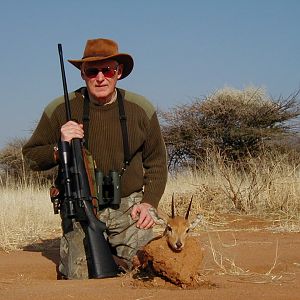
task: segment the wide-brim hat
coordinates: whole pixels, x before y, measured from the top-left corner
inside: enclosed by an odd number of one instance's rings
[[[119,53],[118,45],[115,41],[108,39],[104,39],[98,38],[100,39],[95,39],[87,40],[85,49],[83,55],[82,59],[74,60],[67,60],[72,64],[80,70],[83,62],[101,61],[111,59],[116,60],[118,63],[123,65],[122,75],[120,79],[127,77],[131,72],[133,68],[134,63],[133,59],[129,54],[123,53]]]

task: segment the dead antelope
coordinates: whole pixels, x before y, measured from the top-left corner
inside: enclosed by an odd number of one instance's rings
[[[180,252],[184,247],[186,238],[190,230],[195,228],[202,219],[202,215],[198,214],[195,220],[190,223],[188,219],[192,203],[193,197],[191,198],[185,217],[175,215],[174,193],[172,199],[171,213],[171,217],[166,220],[158,215],[157,211],[153,208],[149,209],[149,211],[153,219],[156,224],[165,225],[166,227],[163,236],[165,236],[170,247],[175,251]]]

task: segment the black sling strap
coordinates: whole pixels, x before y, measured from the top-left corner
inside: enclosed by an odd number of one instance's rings
[[[131,159],[130,155],[129,146],[129,142],[127,126],[127,120],[124,107],[124,100],[122,95],[121,93],[117,88],[117,98],[119,110],[119,116],[121,127],[123,140],[124,158],[124,163],[125,169],[129,164]]]
[[[125,112],[124,104],[124,100],[123,96],[119,90],[118,88],[117,90],[117,97],[119,112],[119,117],[122,133],[123,145],[124,157],[123,166],[120,175],[124,173],[132,158],[130,155],[129,144],[128,132],[127,127],[127,120]],[[84,142],[86,148],[88,149],[89,131],[89,120],[90,122],[89,113],[89,109],[90,107],[89,102],[90,102],[88,93],[86,88],[84,88],[81,92],[84,98],[83,115],[83,126],[85,135]]]
[[[89,131],[89,120],[90,122],[89,113],[89,108],[90,110],[89,101],[89,96],[86,88],[84,88],[82,92],[81,90],[84,99],[83,114],[83,119],[84,137],[84,144],[87,149],[88,149]]]

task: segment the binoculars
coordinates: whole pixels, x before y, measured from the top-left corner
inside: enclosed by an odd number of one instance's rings
[[[109,175],[105,176],[104,175],[101,171],[97,170],[96,170],[95,174],[97,187],[97,194],[99,207],[104,206],[109,206],[113,208],[118,208],[120,204],[121,200],[121,181],[120,174],[116,171],[111,171],[110,170]]]

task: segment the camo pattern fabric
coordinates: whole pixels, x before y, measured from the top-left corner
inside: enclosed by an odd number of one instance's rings
[[[98,215],[100,220],[106,223],[107,228],[106,235],[107,239],[116,252],[117,256],[125,260],[129,269],[132,267],[132,258],[138,250],[150,241],[153,237],[153,232],[152,228],[146,230],[137,228],[135,224],[137,220],[132,220],[130,214],[133,206],[141,202],[143,194],[140,192],[138,193],[134,193],[127,197],[121,199],[120,208],[116,210],[111,208],[106,208],[100,211]],[[79,222],[73,222],[73,230],[63,235],[60,246],[60,259],[59,272],[65,277],[69,279],[85,279],[89,278],[88,273],[88,269],[89,255],[84,231]]]
[[[79,222],[73,221],[73,230],[68,232],[63,235],[60,241],[60,259],[59,270],[60,274],[65,278],[72,279],[83,279],[88,278],[88,273],[87,260],[85,252],[85,248],[86,244],[85,234]]]

